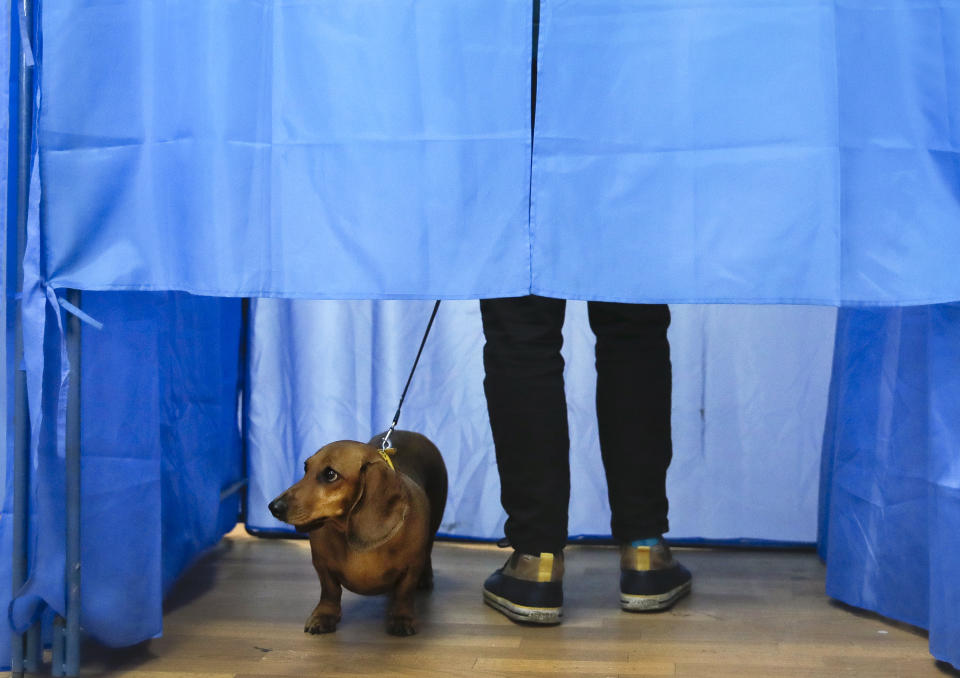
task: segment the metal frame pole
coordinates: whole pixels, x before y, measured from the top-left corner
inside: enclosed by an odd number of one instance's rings
[[[66,343],[71,372],[67,395],[65,472],[66,496],[66,618],[56,618],[54,626],[54,639],[52,676],[75,676],[79,675],[80,649],[81,563],[80,523],[81,503],[81,390],[82,330],[80,318],[70,313],[67,318]],[[80,309],[81,303],[81,294],[79,290],[67,290],[67,301]]]
[[[14,479],[12,573],[12,593],[16,593],[26,581],[27,573],[27,551],[29,475],[29,423],[27,415],[26,390],[26,377],[22,366],[23,354],[21,311],[18,304],[16,321],[14,440],[14,450],[13,471]],[[27,634],[11,633],[11,673],[13,678],[22,678],[25,668]]]
[[[240,382],[240,443],[242,459],[241,474],[241,480],[238,482],[244,484],[236,489],[241,490],[238,522],[246,525],[248,514],[249,476],[247,433],[249,410],[250,377],[249,360],[250,335],[252,318],[251,299],[245,296],[241,301],[241,321],[238,374]],[[221,493],[221,502],[225,497]]]
[[[16,309],[15,348],[14,465],[14,494],[12,584],[14,594],[26,582],[27,573],[30,467],[29,441],[30,437],[25,373],[23,366],[22,298]],[[26,51],[29,46],[21,45],[19,65],[18,155],[17,182],[17,290],[23,292],[23,257],[26,241],[33,130],[33,73]],[[11,675],[15,678],[22,676],[25,671],[39,670],[40,648],[39,625],[34,625],[24,634],[11,634]],[[23,21],[28,36],[33,34],[33,0],[18,0],[19,21]]]
[[[29,425],[27,414],[25,375],[22,364],[23,353],[21,314],[18,303],[16,323],[14,440],[14,450],[13,471],[14,477],[12,579],[12,593],[16,593],[26,581],[27,571],[27,534],[29,479]],[[14,678],[22,678],[25,669],[26,645],[26,634],[11,633],[11,673]]]

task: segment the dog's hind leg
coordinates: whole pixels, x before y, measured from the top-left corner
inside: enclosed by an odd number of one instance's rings
[[[414,621],[414,595],[420,576],[420,569],[411,568],[401,578],[392,592],[387,611],[387,632],[392,635],[403,636],[409,636],[416,633]]]
[[[416,589],[423,591],[431,591],[434,585],[434,581],[432,565],[431,552],[428,550],[423,569],[418,579]]]

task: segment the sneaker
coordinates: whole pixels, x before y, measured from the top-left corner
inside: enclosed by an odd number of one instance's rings
[[[514,621],[545,625],[559,624],[562,620],[562,601],[563,554],[542,553],[538,556],[523,554],[515,551],[502,568],[498,569],[484,582],[483,589],[484,602]]]
[[[621,590],[620,605],[623,610],[633,612],[661,611],[668,609],[691,590],[691,573],[672,557],[669,547],[660,539],[657,543],[651,546],[620,545]]]

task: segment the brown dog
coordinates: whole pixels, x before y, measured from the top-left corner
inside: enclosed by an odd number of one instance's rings
[[[305,462],[305,476],[271,502],[268,508],[277,519],[295,526],[299,532],[309,532],[313,563],[321,582],[321,599],[305,624],[305,631],[313,634],[334,632],[341,617],[342,587],[359,594],[372,595],[390,593],[387,615],[387,632],[403,636],[414,634],[414,590],[432,588],[431,548],[444,511],[447,491],[447,474],[440,452],[428,438],[414,432],[396,431],[390,438],[396,452],[385,459],[378,450],[382,433],[366,444],[354,441],[339,441],[324,446]]]

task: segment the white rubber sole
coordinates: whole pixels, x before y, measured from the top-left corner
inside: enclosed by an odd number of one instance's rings
[[[621,593],[620,604],[623,610],[631,612],[647,612],[662,611],[668,609],[681,598],[689,594],[691,590],[691,580],[663,594],[651,595],[634,595]]]
[[[520,605],[492,593],[483,588],[484,603],[513,620],[519,622],[543,625],[556,625],[562,622],[563,611],[561,607],[555,608],[533,607]]]

